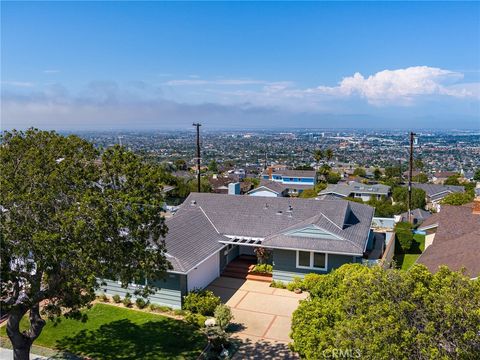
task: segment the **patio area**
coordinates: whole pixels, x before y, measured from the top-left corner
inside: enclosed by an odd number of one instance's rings
[[[237,328],[235,336],[243,341],[245,346],[242,346],[238,354],[242,358],[260,358],[264,359],[275,358],[281,352],[283,358],[297,358],[288,349],[287,343],[291,341],[289,337],[292,313],[298,307],[299,301],[308,298],[308,293],[296,294],[284,289],[270,288],[269,283],[225,277],[218,278],[208,286],[224,303],[231,307],[234,318],[233,322]],[[274,354],[267,352],[275,348]]]

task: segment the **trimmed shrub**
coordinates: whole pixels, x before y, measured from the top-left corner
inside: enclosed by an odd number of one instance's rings
[[[139,297],[139,298],[136,299],[135,303],[137,307],[137,308],[141,309],[146,308],[144,307],[148,304],[147,303],[144,299]]]
[[[150,308],[152,311],[163,312],[171,312],[173,308],[166,306],[154,304],[150,304]]]
[[[103,302],[109,302],[109,298],[108,297],[105,293],[101,293],[99,296],[99,299]]]
[[[324,275],[321,274],[311,273],[306,275],[305,276],[302,283],[302,290],[308,291],[314,287],[320,280]]]
[[[114,296],[112,297],[114,302],[116,303],[120,303],[121,302],[121,298],[118,294],[114,294],[116,295],[112,295]]]
[[[177,309],[173,310],[174,315],[181,316],[183,316],[187,314],[187,311],[182,309]]]
[[[198,290],[194,290],[184,297],[184,309],[196,313],[201,314],[205,316],[213,316],[216,306],[220,305],[221,301],[220,297],[214,295],[213,291],[207,290],[200,290],[196,289]]]
[[[192,313],[190,313],[185,316],[185,321],[196,328],[203,328],[205,325],[206,317],[200,314]]]
[[[293,279],[293,281],[287,284],[287,288],[289,291],[293,291],[298,288],[303,290],[304,289],[303,280],[299,277],[295,276]]]
[[[125,296],[125,297],[122,302],[125,307],[131,307],[132,305],[131,296],[128,292]]]
[[[228,326],[233,318],[233,316],[231,310],[227,305],[221,304],[215,308],[214,316],[216,321],[216,324],[223,330],[225,330]]]
[[[268,264],[258,264],[253,268],[252,273],[266,273],[271,274],[273,270],[273,266]]]
[[[286,286],[282,281],[278,281],[272,280],[271,284],[270,282],[270,287],[277,288],[285,289],[286,287]]]

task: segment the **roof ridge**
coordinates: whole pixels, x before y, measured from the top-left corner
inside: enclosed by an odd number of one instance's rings
[[[220,234],[220,233],[217,228],[208,216],[201,206],[199,206],[199,208],[202,212],[213,227],[218,234]]]
[[[359,245],[341,235],[335,234],[334,235],[341,237],[341,239],[350,243],[361,250],[362,250],[362,248],[358,246]],[[342,233],[345,231],[342,229],[326,216],[322,213],[321,214],[322,216],[338,228],[339,228]],[[328,231],[328,230],[322,228],[323,230]],[[321,227],[320,225],[319,227]]]

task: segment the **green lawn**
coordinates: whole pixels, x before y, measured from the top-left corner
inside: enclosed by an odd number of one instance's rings
[[[35,344],[97,359],[104,359],[108,360],[119,359],[186,359],[196,358],[206,345],[206,339],[202,334],[182,321],[158,315],[102,304],[96,304],[90,309],[85,311],[89,319],[84,323],[74,320],[64,319],[56,326],[49,320]],[[22,328],[28,328],[28,322],[25,317],[22,321]],[[6,336],[5,326],[0,331],[0,336]]]
[[[413,243],[411,248],[408,253],[404,254],[395,254],[395,260],[398,267],[404,270],[408,270],[415,262],[424,250],[425,246],[425,235],[415,234]]]

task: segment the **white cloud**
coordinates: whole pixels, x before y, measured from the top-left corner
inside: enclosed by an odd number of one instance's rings
[[[16,87],[30,88],[35,86],[35,84],[31,82],[15,81],[1,81],[2,85],[6,85]]]
[[[250,85],[266,84],[267,82],[259,80],[245,79],[221,79],[213,80],[191,79],[178,79],[176,80],[171,80],[164,83],[165,85],[174,86],[183,86],[188,85],[186,86],[207,85],[229,85],[233,86]]]
[[[345,77],[336,87],[320,86],[308,91],[314,93],[345,97],[354,95],[358,95],[366,99],[370,104],[379,105],[393,104],[402,105],[409,105],[413,103],[415,99],[422,96],[435,95],[443,95],[455,97],[464,97],[475,96],[475,92],[472,92],[467,86],[463,86],[455,83],[463,79],[463,74],[458,72],[425,66],[417,66],[403,69],[391,70],[384,70],[376,73],[366,78],[361,74],[357,72],[353,76]]]
[[[42,73],[47,74],[55,74],[60,73],[60,70],[52,69],[47,69],[42,71],[44,72]]]

